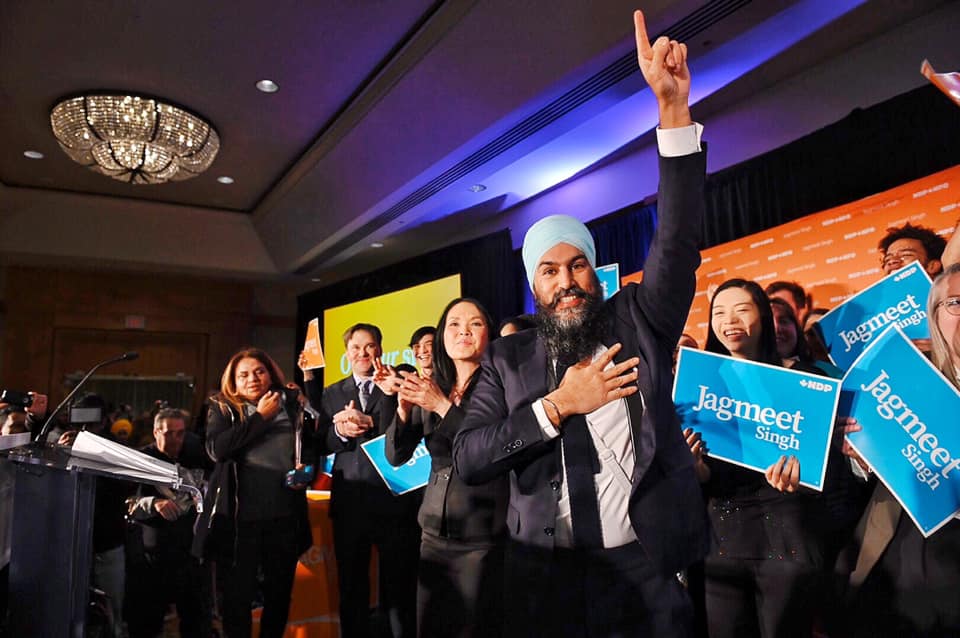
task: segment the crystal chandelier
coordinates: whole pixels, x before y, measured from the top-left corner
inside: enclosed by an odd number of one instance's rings
[[[208,168],[218,153],[220,142],[217,132],[208,122],[182,109],[151,98],[127,95],[98,94],[67,98],[56,104],[50,115],[52,130],[60,146],[71,159],[93,170],[118,180],[135,184],[155,184],[190,179]]]

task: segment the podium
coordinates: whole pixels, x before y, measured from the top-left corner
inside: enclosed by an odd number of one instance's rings
[[[83,638],[88,599],[92,554],[92,536],[96,481],[99,476],[162,485],[199,493],[196,489],[182,484],[177,466],[158,461],[130,449],[122,453],[130,457],[141,456],[161,470],[155,480],[144,474],[133,476],[117,465],[113,471],[107,463],[72,456],[69,449],[56,446],[29,446],[6,451],[5,456],[16,468],[12,524],[9,599],[9,627],[11,636],[41,636]]]
[[[11,636],[61,636],[75,638],[83,638],[92,558],[92,530],[96,474],[78,469],[68,469],[69,454],[57,448],[39,448],[22,453],[18,450],[11,450],[6,457],[16,468],[11,549],[9,597],[9,625]]]

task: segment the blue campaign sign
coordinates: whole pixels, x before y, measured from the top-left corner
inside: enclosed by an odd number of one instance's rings
[[[319,463],[320,467],[320,471],[325,474],[332,477],[334,464],[336,455],[335,453],[322,457],[322,461],[323,462]]]
[[[618,263],[614,263],[608,265],[600,266],[595,269],[598,278],[603,291],[603,299],[607,300],[620,290],[620,276]]]
[[[423,440],[416,448],[410,460],[398,467],[394,467],[387,459],[385,453],[385,434],[362,444],[362,448],[389,489],[398,496],[425,486],[428,482],[431,468],[431,457]]]
[[[800,483],[816,490],[822,490],[840,385],[839,381],[781,367],[747,361],[682,347],[679,357],[673,395],[684,428],[689,427],[701,433],[710,456],[762,472],[783,455],[795,455],[800,463]]]
[[[834,364],[846,371],[863,350],[889,325],[899,325],[910,340],[930,338],[926,311],[924,307],[931,284],[930,278],[918,262],[914,262],[894,272],[848,299],[825,315],[815,325]]]
[[[960,394],[918,350],[895,324],[878,336],[854,363],[843,379],[840,414],[854,416],[862,427],[861,431],[848,434],[847,439],[899,501],[924,536],[929,536],[947,522],[960,508],[960,430],[955,426],[960,404]]]

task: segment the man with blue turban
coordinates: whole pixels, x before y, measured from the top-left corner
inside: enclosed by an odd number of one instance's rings
[[[690,81],[685,45],[662,37],[650,45],[641,11],[634,15],[640,69],[658,101],[660,124],[657,130],[660,159],[659,223],[640,284],[630,284],[604,303],[595,269],[596,253],[593,237],[577,218],[558,215],[539,220],[525,235],[522,256],[537,305],[537,327],[491,343],[454,450],[456,469],[467,483],[482,483],[508,472],[512,483],[507,521],[510,537],[504,631],[510,636],[692,636],[694,615],[688,595],[675,575],[706,555],[708,544],[706,515],[689,450],[678,425],[671,396],[672,351],[681,333],[694,292],[700,230],[704,207],[705,152],[700,148],[700,127],[691,121],[688,104]]]

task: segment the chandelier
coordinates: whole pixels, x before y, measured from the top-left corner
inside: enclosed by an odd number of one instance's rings
[[[220,142],[217,132],[208,122],[182,109],[151,98],[128,95],[96,94],[68,98],[59,102],[50,113],[51,127],[60,146],[71,159],[88,168],[118,180],[134,184],[155,184],[189,179],[201,173],[209,167],[218,153]]]

